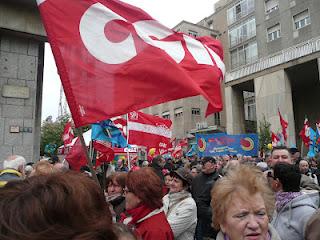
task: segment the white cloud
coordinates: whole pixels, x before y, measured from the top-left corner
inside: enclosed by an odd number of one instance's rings
[[[193,0],[125,0],[123,1],[141,8],[154,18],[166,26],[172,28],[183,20],[195,23],[212,14],[214,10],[214,3],[219,0],[201,0],[197,1]],[[43,89],[42,118],[43,120],[50,115],[52,115],[54,119],[58,116],[60,89],[61,84],[60,81],[52,54],[50,46],[46,43]]]

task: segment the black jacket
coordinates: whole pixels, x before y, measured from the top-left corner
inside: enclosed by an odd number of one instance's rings
[[[160,177],[162,184],[164,184],[164,176],[162,172],[162,168],[157,164],[153,162],[152,162],[150,166],[151,167],[152,167],[156,174]]]
[[[211,190],[214,185],[215,181],[219,179],[219,175],[218,172],[214,172],[210,174],[204,174],[202,173],[193,179],[191,191],[192,191],[192,195],[196,203],[197,207],[197,215],[199,220],[202,224],[202,232],[205,237],[211,237],[216,235],[216,231],[211,227],[212,217],[212,212],[210,204],[211,202]]]

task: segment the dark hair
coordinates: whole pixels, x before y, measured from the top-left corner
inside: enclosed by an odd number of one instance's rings
[[[152,163],[157,164],[158,165],[161,161],[162,158],[164,158],[160,155],[158,155],[152,159]]]
[[[271,151],[271,156],[275,150],[284,150],[288,151],[289,154],[291,154],[289,148],[285,146],[281,145],[283,146],[277,146],[273,147]]]
[[[107,239],[114,240],[116,237],[112,229],[112,223],[111,214],[102,192],[98,185],[90,179],[78,173],[72,172],[66,172],[32,177],[23,181],[15,182],[9,182],[4,188],[0,189],[0,239],[5,240],[44,240],[42,239],[57,240],[69,239],[78,240],[98,240]]]
[[[127,189],[141,199],[142,203],[149,207],[153,209],[162,207],[162,197],[163,197],[161,180],[160,180],[159,176],[155,173],[153,169],[149,167],[145,167],[135,171],[130,171],[127,176],[126,183]]]
[[[297,166],[295,165],[290,164],[286,163],[277,163],[274,167],[274,178],[279,180],[281,182],[282,186],[284,192],[299,192],[300,190],[300,183],[301,175]]]
[[[208,156],[204,157],[203,156],[202,162],[207,162],[216,163],[216,162],[215,158]]]

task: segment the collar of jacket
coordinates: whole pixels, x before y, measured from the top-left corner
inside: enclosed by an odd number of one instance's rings
[[[14,169],[5,169],[1,171],[0,174],[0,175],[7,174],[12,174],[16,175],[20,177],[22,177],[22,174],[18,171]]]

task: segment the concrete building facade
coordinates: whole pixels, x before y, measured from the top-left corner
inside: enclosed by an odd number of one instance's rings
[[[215,6],[215,13],[201,21],[204,26],[211,24],[221,33],[217,35],[223,42],[225,53],[225,62],[227,70],[225,85],[226,128],[228,133],[233,134],[246,132],[245,124],[252,112],[256,115],[257,125],[265,117],[267,121],[271,123],[271,131],[278,132],[281,128],[278,113],[278,108],[283,116],[289,123],[288,134],[288,146],[296,145],[300,146],[298,134],[303,125],[304,117],[308,116],[312,126],[320,116],[320,110],[317,104],[317,95],[320,89],[319,74],[320,40],[320,0],[221,0]]]
[[[44,58],[44,43],[46,34],[42,25],[36,3],[36,1],[28,0],[3,0],[0,4],[0,89],[1,93],[0,98],[0,164],[8,155],[15,154],[24,156],[28,162],[39,159],[40,151],[41,104],[42,96],[42,82]]]
[[[217,132],[225,131],[225,116],[224,112],[216,113],[205,118],[205,114],[208,102],[201,96],[192,97],[181,99],[153,106],[143,109],[143,112],[165,118],[171,119],[173,123],[173,135],[177,140],[185,138],[194,139],[195,132],[212,132],[219,131]],[[182,21],[173,28],[173,30],[187,34],[194,37],[209,36],[216,38],[219,32],[209,27],[191,23],[186,21]],[[223,88],[221,90],[223,94]]]

